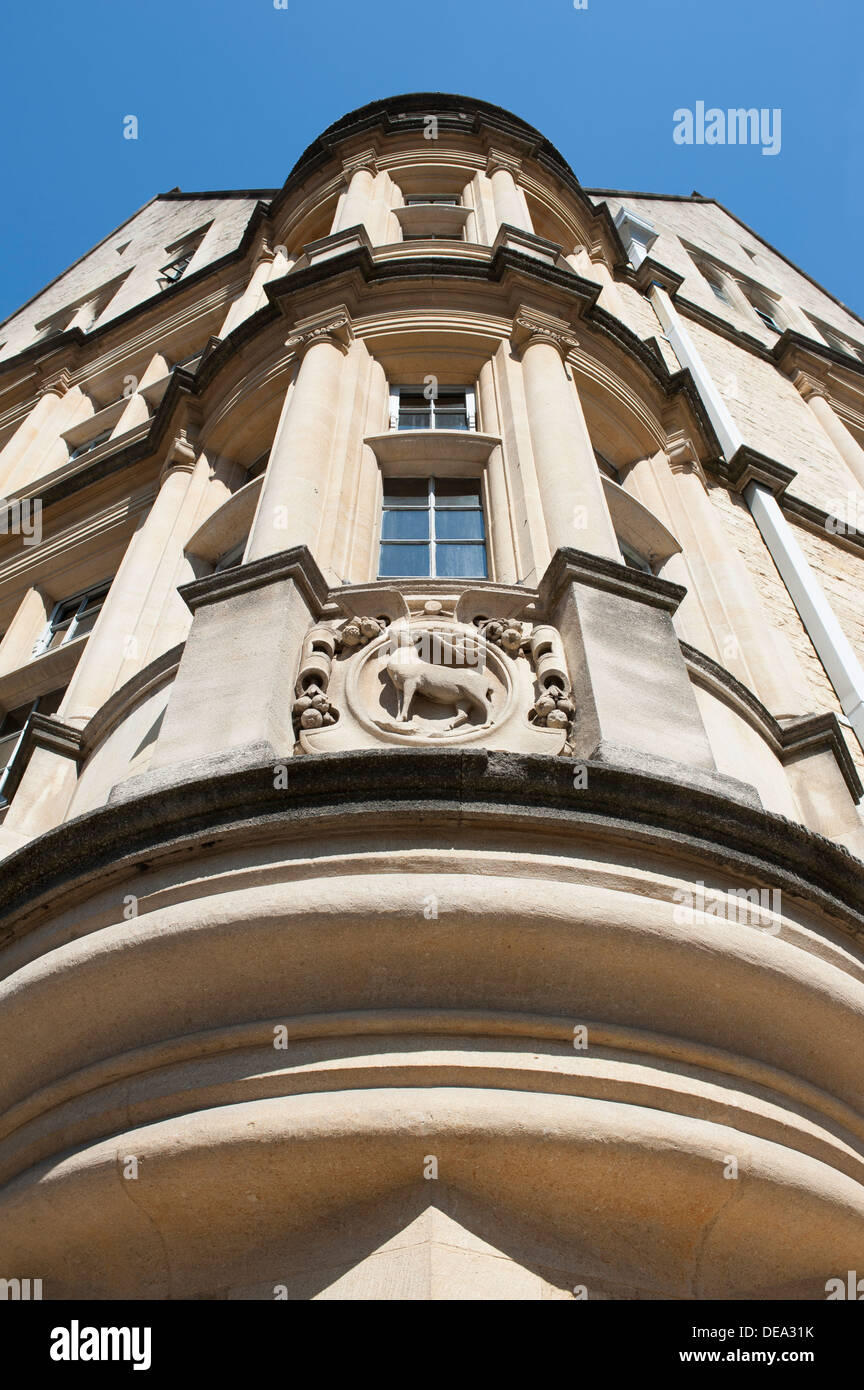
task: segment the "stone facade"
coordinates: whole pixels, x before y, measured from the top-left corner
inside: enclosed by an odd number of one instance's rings
[[[854,1266],[864,1238],[864,1123],[859,1061],[864,995],[861,537],[831,520],[864,504],[864,325],[715,202],[583,189],[556,149],[517,117],[474,99],[417,93],[351,112],[306,149],[281,189],[157,197],[0,328],[0,629],[2,962],[0,1172],[0,1276],[40,1275],[46,1298],[815,1299]]]

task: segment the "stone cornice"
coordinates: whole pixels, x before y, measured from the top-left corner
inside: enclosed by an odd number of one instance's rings
[[[487,826],[499,837],[507,827],[537,833],[599,836],[607,851],[612,844],[649,846],[754,882],[774,885],[828,913],[836,925],[864,942],[864,865],[846,850],[791,821],[711,791],[657,776],[588,761],[586,786],[574,792],[572,760],[477,749],[387,749],[287,758],[285,779],[276,788],[271,758],[228,768],[222,758],[183,766],[181,776],[137,796],[86,813],[31,842],[5,859],[0,887],[3,938],[9,941],[27,932],[49,902],[54,913],[73,908],[82,895],[120,881],[143,862],[152,867],[165,855],[199,854],[202,840],[218,837],[223,851],[263,832],[270,838],[323,840],[328,834],[349,833],[353,824],[378,825],[384,844],[393,827],[415,822]]]
[[[29,749],[34,748],[46,749],[78,761],[83,756],[84,742],[82,731],[66,723],[55,716],[42,715],[37,712],[31,716],[23,743],[22,754],[25,758]]]
[[[681,641],[680,646],[688,667],[702,677],[703,683],[723,694],[748,715],[780,761],[784,764],[801,752],[829,751],[833,753],[853,800],[858,802],[864,794],[864,788],[835,714],[829,710],[788,720],[781,725],[750,689],[737,680],[727,669],[690,644]]]
[[[304,546],[297,546],[222,572],[215,573],[182,586],[177,590],[193,614],[199,608],[265,587],[272,583],[290,578],[302,592],[313,615],[317,620],[327,602],[329,594],[328,585],[309,550]]]
[[[786,490],[796,476],[796,471],[746,445],[742,445],[728,462],[720,467],[719,472],[724,481],[732,490],[741,493],[750,482],[755,481],[769,489],[775,496],[780,497]]]
[[[538,587],[540,602],[546,612],[550,614],[566,585],[575,584],[602,589],[636,601],[674,613],[685,596],[686,590],[683,586],[602,557],[570,547],[561,547],[555,553]]]

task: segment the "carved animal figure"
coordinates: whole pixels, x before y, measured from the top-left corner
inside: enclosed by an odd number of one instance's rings
[[[491,721],[491,693],[493,686],[486,672],[476,668],[440,664],[425,660],[418,651],[418,647],[434,650],[432,635],[423,629],[412,634],[412,644],[398,648],[387,660],[385,669],[397,692],[397,722],[406,723],[410,721],[413,701],[418,693],[435,703],[454,706],[457,713],[446,727],[453,730],[466,722],[475,708],[483,712],[485,728]],[[436,634],[440,651],[441,634]]]

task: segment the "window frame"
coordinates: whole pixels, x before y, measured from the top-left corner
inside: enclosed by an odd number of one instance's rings
[[[31,659],[41,655],[50,650],[56,650],[65,645],[74,638],[81,619],[87,611],[89,602],[101,594],[101,601],[96,615],[97,620],[114,580],[108,580],[60,600],[55,604],[47,621],[31,651]],[[52,648],[51,640],[57,632],[61,630],[58,620],[59,614],[77,601],[77,604],[69,620],[66,635]]]
[[[425,386],[403,385],[399,386],[391,386],[389,392],[389,407],[390,429],[404,433],[417,431],[400,430],[399,423],[401,394],[425,395]],[[475,387],[447,386],[439,389],[438,395],[460,395],[464,393],[465,399],[465,410],[467,421],[467,431],[458,432],[477,432],[476,392]],[[430,425],[423,427],[431,431],[445,427],[437,427],[434,423],[435,415],[433,398],[428,398],[430,405]]]
[[[468,579],[488,581],[491,577],[486,501],[483,475],[477,476],[452,477],[448,475],[394,475],[383,477],[383,488],[379,513],[379,531],[377,579],[383,582],[409,579],[450,580]],[[381,552],[384,545],[400,547],[423,545],[427,547],[429,559],[429,573],[420,575],[386,575],[381,573]],[[440,545],[466,546],[482,552],[485,573],[465,576],[438,573],[437,550]],[[384,537],[384,517],[388,511],[403,511],[408,510],[424,513],[429,517],[428,535],[426,539]],[[438,538],[436,524],[436,514],[443,511],[479,512],[482,534],[480,538]],[[426,505],[413,507],[397,503],[388,505],[386,498],[387,486],[409,481],[414,482],[423,481],[426,485]],[[477,486],[477,505],[461,504],[447,505],[446,501],[437,503],[436,482],[471,484]]]

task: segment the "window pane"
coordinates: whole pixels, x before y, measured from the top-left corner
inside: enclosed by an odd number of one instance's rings
[[[479,508],[480,504],[480,485],[479,480],[444,478],[437,478],[434,485],[436,507],[471,506]]]
[[[400,430],[421,429],[429,429],[431,422],[431,412],[428,408],[424,411],[407,411],[400,408],[398,420],[398,426]]]
[[[382,544],[379,573],[381,577],[424,577],[429,575],[429,545],[394,545]]]
[[[100,609],[97,607],[84,612],[79,619],[75,627],[74,638],[78,638],[91,632],[95,624]]]
[[[441,544],[436,547],[436,571],[439,576],[466,577],[474,577],[485,578],[487,574],[485,546],[472,544],[456,545]]]
[[[414,510],[384,510],[382,522],[382,540],[429,540],[429,514],[428,509],[415,508]]]
[[[484,536],[482,511],[477,510],[436,510],[435,523],[435,533],[438,540],[482,540]]]
[[[456,407],[436,405],[435,417],[436,429],[451,429],[468,430],[468,420],[464,406]]]
[[[384,480],[384,506],[412,507],[417,506],[428,507],[428,484],[426,478],[393,478]]]

